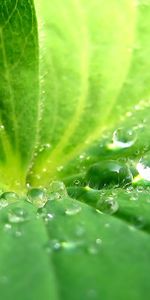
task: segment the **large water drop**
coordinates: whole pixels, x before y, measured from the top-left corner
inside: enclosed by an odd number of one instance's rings
[[[118,162],[118,161],[109,160],[107,161],[102,161],[99,163],[92,165],[89,169],[86,176],[87,184],[92,188],[96,189],[100,189],[106,186],[125,186],[131,183],[133,178],[131,173],[128,167],[125,163]]]
[[[29,190],[27,194],[27,200],[35,205],[36,207],[41,208],[45,205],[47,201],[47,197],[45,191],[42,189],[37,188],[33,188]]]
[[[125,130],[122,128],[118,128],[120,129],[115,130],[113,134],[113,143],[114,147],[119,148],[128,148],[134,145],[135,142],[137,137],[136,138],[136,134],[134,130]]]

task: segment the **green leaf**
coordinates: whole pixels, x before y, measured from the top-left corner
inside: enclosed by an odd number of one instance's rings
[[[41,90],[46,93],[42,98],[42,110],[40,127],[39,148],[37,152],[30,179],[33,184],[38,184],[40,179],[40,184],[46,184],[50,177],[54,176],[57,168],[68,161],[85,147],[95,139],[102,134],[106,123],[106,117],[109,114],[128,72],[131,56],[129,49],[133,45],[136,21],[136,7],[132,1],[102,1],[77,1],[67,0],[62,2],[58,0],[57,2],[38,1],[39,15],[39,19],[44,20],[44,26],[42,29],[45,35],[41,44],[41,73],[43,77],[44,84],[41,84]],[[46,167],[47,172],[43,171]]]
[[[129,49],[132,56],[127,76],[121,89],[120,93],[116,99],[112,109],[105,123],[106,128],[104,134],[94,143],[90,145],[87,151],[82,152],[80,158],[79,156],[57,173],[57,175],[61,180],[65,180],[67,183],[72,184],[74,180],[80,178],[81,181],[88,167],[96,162],[100,162],[104,159],[132,159],[136,163],[150,148],[149,142],[150,138],[149,134],[150,134],[149,126],[150,120],[150,108],[149,97],[150,91],[149,87],[150,75],[149,69],[150,69],[149,63],[150,41],[149,37],[150,35],[150,5],[149,1],[139,1],[137,8],[137,17],[135,39],[131,48]],[[129,131],[134,136],[132,146],[125,148],[116,146],[112,141],[114,131],[119,128],[121,128],[126,136]],[[101,109],[104,110],[105,105],[104,100],[101,104]]]
[[[56,300],[58,299],[56,281],[53,266],[51,260],[48,256],[46,250],[47,240],[48,242],[46,231],[41,220],[36,218],[36,209],[31,204],[25,203],[19,198],[19,202],[8,206],[8,207],[1,209],[0,214],[0,238],[1,242],[0,253],[0,284],[1,298],[5,300],[13,300],[17,299],[26,300],[31,300],[51,299]]]
[[[84,204],[68,198],[64,198],[59,201],[49,201],[43,211],[43,216],[46,221],[46,225],[49,236],[49,251],[55,267],[55,271],[59,288],[60,295],[60,299],[102,299],[140,300],[146,297],[150,293],[149,280],[150,263],[149,265],[150,238],[148,234],[130,226],[126,221],[120,220],[117,217],[103,214]],[[53,217],[48,219],[48,214]]]
[[[143,187],[139,188],[139,187],[135,188],[129,187],[127,189],[117,188],[112,188],[108,189],[104,188],[101,190],[95,190],[88,187],[71,187],[67,189],[70,196],[75,198],[82,202],[84,202],[89,205],[106,213],[110,214],[114,214],[114,216],[122,220],[131,225],[131,230],[141,230],[150,233],[150,219],[149,214],[150,212],[149,187],[145,188]]]
[[[17,189],[16,184],[23,186],[27,170],[32,157],[37,133],[38,107],[39,80],[38,69],[38,49],[37,26],[34,8],[32,0],[25,1],[17,0],[10,1],[6,0],[0,0],[0,69],[1,73],[0,90],[0,143],[1,147],[0,152],[0,179],[1,185],[9,185],[7,187]]]

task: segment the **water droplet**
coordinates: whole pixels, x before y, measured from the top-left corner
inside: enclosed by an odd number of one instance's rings
[[[99,207],[101,211],[109,214],[113,214],[116,213],[119,208],[119,204],[118,203],[113,197],[110,196],[102,202],[100,201],[98,204]]]
[[[89,244],[87,249],[89,251],[87,252],[93,255],[95,255],[99,253],[101,247],[102,241],[100,238],[97,238],[95,241],[90,243],[90,246]]]
[[[78,186],[82,183],[79,182],[81,181],[77,179],[75,180],[74,181],[74,185]]]
[[[60,241],[55,239],[54,241],[53,239],[51,245],[53,250],[57,251],[61,249],[61,242]]]
[[[14,202],[19,200],[19,198],[18,194],[17,194],[14,192],[3,192],[5,193],[1,194],[0,199],[1,202],[2,200],[3,199],[9,202]]]
[[[78,204],[74,204],[72,205],[65,210],[65,214],[69,216],[77,215],[81,210],[81,206],[78,205]]]
[[[22,232],[17,230],[15,233],[16,238],[17,237],[21,237],[22,236]]]
[[[48,199],[51,200],[60,200],[64,197],[68,196],[68,194],[65,186],[63,182],[59,181],[55,181],[51,182],[48,188]]]
[[[115,185],[117,187],[121,186],[125,186],[131,183],[133,178],[131,172],[128,167],[125,163],[118,162],[118,161],[109,160],[107,161],[103,161],[99,163],[92,165],[89,169],[87,173],[86,178],[87,183],[91,188],[96,189],[100,189],[104,187],[109,185],[111,187]]]
[[[27,200],[35,205],[36,207],[41,208],[46,204],[47,200],[48,200],[45,192],[44,189],[34,188],[33,188],[29,190],[27,194]]]
[[[61,165],[62,166],[58,166],[57,169],[57,171],[60,172],[65,168]]]
[[[8,212],[8,221],[11,223],[22,223],[28,220],[28,215],[26,211],[19,207],[15,208],[12,209],[12,210]]]
[[[7,222],[4,226],[4,228],[7,232],[8,231],[12,228],[12,225],[8,223]]]
[[[134,145],[135,142],[137,137],[136,138],[136,134],[135,131],[131,130],[125,130],[121,128],[120,128],[116,130],[115,130],[113,134],[113,143],[115,147],[120,148],[128,148]]]
[[[142,179],[144,179],[148,181],[150,181],[150,155],[148,154],[145,155],[145,156],[141,158],[136,167]]]
[[[44,221],[47,223],[52,220],[53,220],[54,216],[54,214],[50,213],[48,213],[44,215]]]
[[[62,250],[69,251],[73,251],[83,246],[83,241],[69,240],[62,240],[54,239],[50,241],[49,241],[48,245],[46,247],[47,252],[50,253],[53,251],[58,251]]]
[[[48,143],[41,145],[39,149],[39,152],[43,152],[43,151],[51,148],[51,145]]]

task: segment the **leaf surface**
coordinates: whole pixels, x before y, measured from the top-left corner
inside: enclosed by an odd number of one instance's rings
[[[54,2],[38,1],[39,13],[39,17],[44,23],[43,31],[46,33],[42,40],[46,49],[40,51],[43,58],[41,61],[41,75],[43,72],[43,84],[41,88],[45,94],[42,98],[42,109],[39,142],[39,147],[32,171],[34,175],[30,177],[33,185],[39,182],[39,175],[41,184],[46,184],[49,178],[54,176],[57,168],[68,161],[86,146],[85,142],[92,142],[96,137],[101,136],[102,131],[104,130],[106,117],[109,113],[114,102],[119,93],[128,71],[131,55],[129,48],[133,45],[136,21],[136,8],[132,1],[111,1],[107,4],[106,1],[77,1],[67,0],[63,2],[59,1]],[[46,168],[48,172],[41,173]]]
[[[6,0],[0,0],[0,69],[1,73],[0,90],[0,142],[1,146],[0,155],[0,179],[1,183],[5,184],[12,188],[16,188],[16,181],[23,186],[26,173],[33,154],[37,132],[38,108],[39,97],[38,52],[37,26],[34,8],[32,0],[25,1],[17,0],[10,1]],[[8,181],[8,174],[12,174],[10,177]]]
[[[51,261],[46,252],[47,238],[47,234],[42,222],[36,218],[36,209],[31,204],[25,203],[20,199],[20,201],[0,210],[0,238],[1,242],[0,253],[0,284],[1,298],[7,300],[16,300],[14,299],[31,300],[51,299],[55,300],[59,299],[57,295],[57,289],[53,266]]]

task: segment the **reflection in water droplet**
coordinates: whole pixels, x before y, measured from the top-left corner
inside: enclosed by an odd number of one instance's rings
[[[81,210],[81,206],[77,205],[78,204],[73,204],[73,205],[69,207],[65,210],[65,214],[69,216],[72,216],[78,214]]]
[[[27,194],[27,201],[28,201],[34,204],[36,207],[41,208],[46,204],[47,200],[48,200],[45,192],[44,189],[34,188],[33,188],[29,190]]]
[[[132,147],[135,142],[137,137],[136,138],[136,134],[135,131],[131,130],[125,130],[121,128],[120,128],[116,130],[115,130],[113,134],[113,143],[115,147],[120,148],[127,148]]]
[[[144,179],[148,181],[150,181],[150,155],[148,154],[146,155],[142,158],[141,158],[136,167],[142,179]]]

